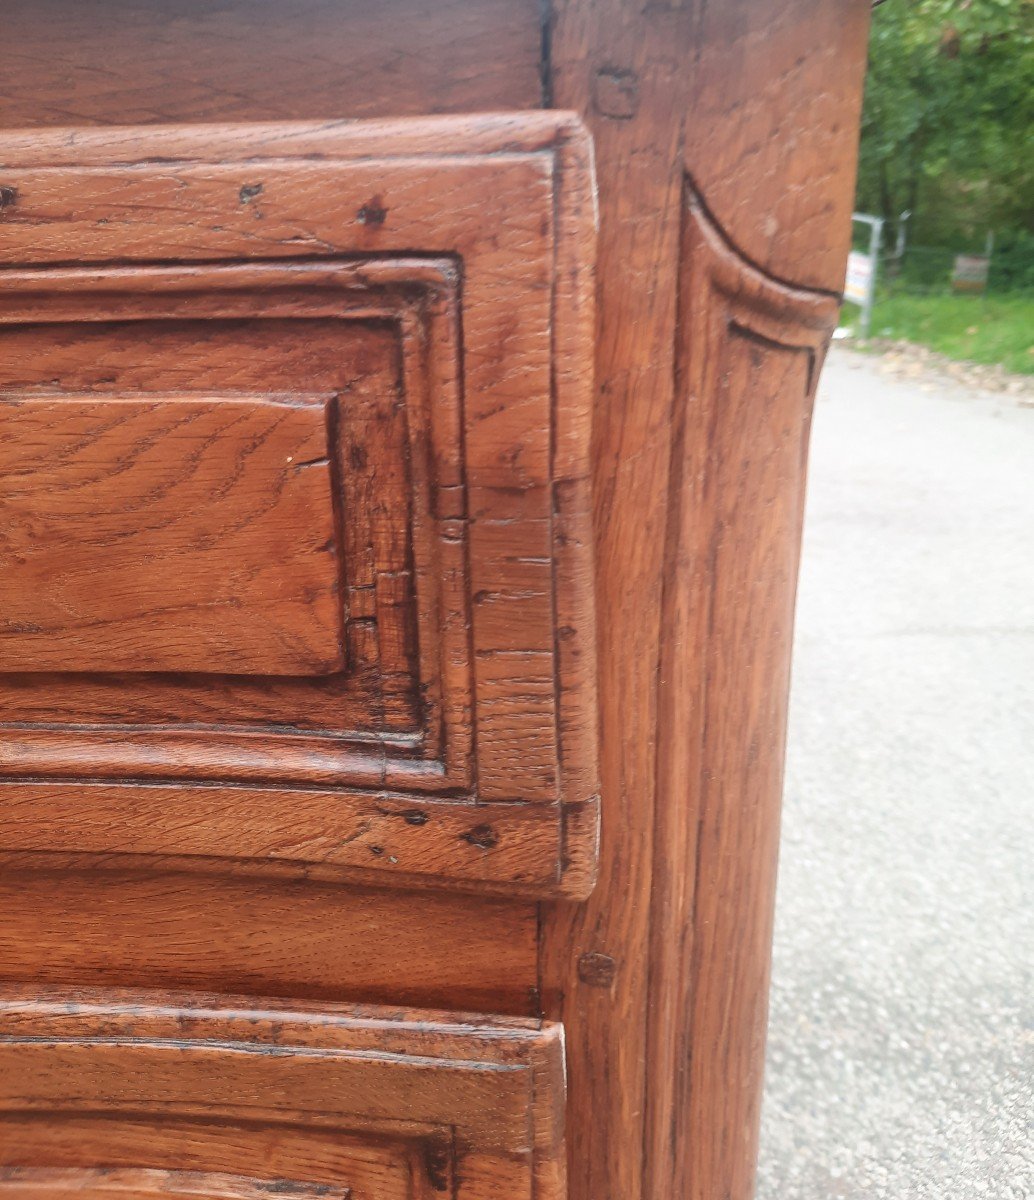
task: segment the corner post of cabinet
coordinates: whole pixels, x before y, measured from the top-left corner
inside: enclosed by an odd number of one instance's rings
[[[544,905],[540,956],[544,1011],[566,1025],[569,1076],[568,1140],[570,1200],[747,1200],[754,1194],[791,644],[810,414],[818,373],[835,322],[848,244],[870,0],[731,0],[718,6],[695,0],[556,0],[545,23],[550,103],[580,111],[595,137],[600,204],[594,468],[601,705],[602,842],[598,888],[586,904]]]

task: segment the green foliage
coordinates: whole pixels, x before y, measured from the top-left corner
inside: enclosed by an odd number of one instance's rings
[[[911,236],[926,243],[981,243],[986,229],[1034,229],[1034,0],[889,0],[874,12],[868,80],[863,116],[858,206],[894,222],[902,210],[912,210]]]
[[[1022,295],[981,296],[944,294],[926,295],[884,293],[878,295],[873,315],[872,330],[873,337],[909,341],[928,346],[950,358],[986,364],[1000,364],[1013,373],[1034,374],[1034,297]],[[847,324],[857,324],[857,311],[852,308],[844,312]]]
[[[989,290],[998,292],[1015,291],[1026,291],[1034,294],[1034,233],[1024,229],[1006,231],[996,239],[995,250],[991,262],[989,280]]]

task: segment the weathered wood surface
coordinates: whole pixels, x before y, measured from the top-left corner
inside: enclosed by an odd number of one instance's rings
[[[251,1001],[244,997],[6,988],[0,996],[0,1191],[32,1191],[33,1176],[1,1168],[32,1166],[61,1171],[65,1190],[103,1194],[127,1183],[153,1195],[171,1189],[217,1196],[228,1165],[245,1193],[292,1191],[305,1181],[351,1192],[350,1200],[427,1200],[444,1192],[461,1200],[564,1200],[562,1038],[560,1028],[517,1019],[491,1021],[458,1013]],[[57,1180],[35,1177],[38,1190],[52,1197]],[[129,1179],[118,1171],[138,1167],[143,1155],[150,1166]],[[285,1149],[295,1163],[289,1175],[278,1160]],[[183,1171],[202,1171],[208,1179],[183,1179]],[[114,1177],[99,1174],[97,1166],[116,1168]]]
[[[541,40],[539,0],[391,0],[390,10],[379,0],[293,0],[288,4],[230,0],[112,0],[84,5],[77,0],[5,0],[0,18],[5,85],[0,92],[0,126],[145,125],[182,122],[317,120],[330,116],[355,118],[534,108],[541,104]]]
[[[559,0],[550,29],[551,102],[581,111],[594,135],[600,192],[595,463],[601,706],[602,840],[598,887],[585,905],[544,908],[543,979],[545,1010],[567,1030],[572,1109],[569,1130],[571,1200],[749,1200],[756,1163],[792,613],[810,408],[818,365],[833,325],[848,243],[869,0],[823,0],[630,3],[626,0]]]
[[[207,872],[200,863],[186,873],[159,855],[111,862],[100,872],[94,857],[73,853],[7,855],[0,871],[0,978],[34,986],[60,986],[71,980],[90,988],[189,988],[211,993],[244,993],[323,1001],[339,1000],[529,1016],[537,1014],[537,924],[534,905],[508,899],[439,892],[408,893],[271,875],[269,867],[228,876],[217,861]]]
[[[82,849],[291,862],[544,894],[585,894],[594,871],[597,757],[589,454],[595,213],[590,145],[576,120],[562,114],[323,124],[5,134],[0,144],[3,184],[14,197],[0,224],[0,261],[9,264],[0,305],[0,415],[9,430],[3,454],[7,635],[0,623],[0,775],[33,781],[0,786],[0,850],[65,850],[74,839],[77,805]],[[265,785],[267,791],[219,791],[223,783]],[[179,792],[132,785],[176,779]],[[76,791],[76,777],[113,782]]]
[[[265,1200],[270,1193],[270,1182],[214,1170],[195,1171],[180,1168],[38,1167],[0,1167],[0,1195],[6,1200],[116,1200],[238,1200]],[[309,1182],[291,1178],[279,1178],[276,1185],[277,1191],[297,1200],[356,1200],[357,1195],[371,1194],[382,1200],[403,1200],[410,1195],[410,1163],[395,1159],[377,1146],[358,1151],[350,1162],[342,1146],[343,1175],[350,1181],[347,1185]],[[183,1152],[177,1147],[177,1155],[182,1162]]]
[[[324,675],[344,668],[342,615],[335,552],[326,402],[279,402],[266,398],[113,397],[100,400],[63,393],[49,398],[0,398],[3,545],[0,551],[0,671],[110,672],[135,670],[277,675]]]
[[[519,0],[373,6],[362,0],[277,5],[173,3],[74,5],[68,0],[5,5],[5,62],[18,64],[19,83],[0,98],[0,125],[155,124],[150,133],[111,130],[107,196],[113,204],[144,145],[177,162],[188,135],[161,122],[306,119],[561,106],[578,110],[595,137],[601,214],[593,455],[601,675],[602,836],[599,884],[588,902],[551,904],[340,886],[333,864],[305,865],[307,880],[279,878],[276,863],[235,862],[231,875],[197,857],[185,876],[151,853],[98,872],[73,854],[15,855],[25,900],[12,899],[11,969],[19,979],[148,985],[359,999],[533,1013],[540,1003],[568,1034],[569,1200],[746,1200],[753,1191],[790,631],[810,397],[844,271],[869,0],[656,0]],[[276,153],[261,131],[220,140],[213,130],[211,162],[187,182],[203,206],[229,200],[233,215],[177,242],[174,254],[223,255],[245,238],[268,256],[321,255],[336,235],[265,192],[266,178],[220,176],[220,157]],[[368,692],[291,692],[288,679],[258,696],[240,679],[229,688],[136,693],[147,719],[226,706],[241,721],[257,720],[273,694],[311,730],[326,727],[326,712],[372,712]],[[361,252],[375,256],[394,217],[377,169],[342,205],[362,218]],[[201,1155],[198,1129],[168,1124],[150,1159],[155,1170],[191,1169]],[[76,224],[39,175],[30,184],[53,228],[39,242],[57,263]],[[340,132],[335,124],[305,135],[310,174],[304,203],[326,212],[324,150]],[[391,364],[367,326],[365,371],[352,371],[353,389],[373,398],[391,392]],[[490,213],[498,198],[461,187],[421,231],[477,208]],[[49,713],[43,694],[0,680],[3,711]],[[405,687],[382,689],[377,721],[413,727]],[[75,166],[93,142],[55,133],[46,144],[51,163]],[[483,597],[484,617],[504,636],[541,636],[541,622],[506,623],[495,600]],[[242,1147],[216,1160],[209,1144],[201,1168],[261,1175]],[[295,1180],[301,1151],[281,1133],[268,1153]],[[520,765],[522,782],[541,786],[550,768],[539,744]],[[123,1159],[138,1165],[151,1129],[122,1129]],[[357,154],[380,155],[384,127],[351,130]],[[69,284],[61,301],[72,318],[97,301]],[[94,228],[100,255],[118,253],[124,232]],[[331,768],[324,744],[305,767],[317,788]],[[252,786],[283,762],[279,751],[251,761]],[[82,686],[75,702],[100,715],[111,697]],[[563,762],[595,754],[593,737],[570,738]],[[491,124],[469,122],[470,149],[493,146]],[[564,853],[592,842],[569,834],[583,810],[568,806]],[[367,639],[347,642],[348,662],[377,661]],[[67,1142],[94,1136],[85,1119],[52,1135]],[[3,207],[0,228],[17,229],[19,194]],[[13,138],[11,150],[45,144],[39,129]],[[82,745],[53,745],[69,771]],[[566,350],[553,365],[588,377]],[[169,935],[161,948],[147,935],[150,920]],[[326,347],[311,315],[313,359]],[[373,479],[351,503],[373,505]],[[558,631],[585,624],[557,612]],[[354,764],[383,775],[385,759]],[[490,555],[507,544],[500,520]],[[586,714],[565,709],[562,727]],[[528,958],[538,928],[538,963]]]

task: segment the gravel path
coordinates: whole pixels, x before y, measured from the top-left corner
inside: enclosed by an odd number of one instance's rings
[[[777,924],[768,1070],[758,1200],[1030,1200],[1034,1195],[1034,457],[1034,409],[1009,396],[974,392],[946,380],[889,378],[876,360],[836,348],[825,371],[817,404],[799,605]]]

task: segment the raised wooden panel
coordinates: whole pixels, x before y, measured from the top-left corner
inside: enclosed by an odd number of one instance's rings
[[[324,675],[343,669],[344,657],[327,440],[327,403],[232,397],[81,398],[63,395],[50,398],[0,398],[0,476],[3,480],[4,539],[0,554],[0,672],[192,671],[274,675]]]
[[[651,474],[640,479],[657,525],[649,544],[626,522],[612,532],[625,552],[600,557],[615,606],[607,615],[630,634],[643,623],[642,605],[622,573],[633,547],[651,553],[657,659],[646,712],[630,705],[616,685],[628,667],[628,653],[617,639],[605,640],[604,667],[613,681],[603,713],[616,741],[629,714],[649,722],[649,739],[622,741],[620,759],[649,749],[655,805],[647,814],[613,802],[605,820],[601,886],[586,905],[546,908],[543,981],[546,1013],[566,1026],[572,1096],[606,1094],[608,1100],[581,1108],[570,1127],[572,1194],[583,1200],[599,1197],[751,1197],[756,1156],[770,939],[793,602],[808,434],[816,377],[839,311],[834,297],[774,280],[742,257],[711,217],[689,178],[682,177],[671,208],[659,206],[678,252],[662,319],[651,317],[658,355],[669,355],[664,403],[653,419],[664,422],[662,492]],[[619,421],[612,432],[610,469],[620,477],[627,430]],[[641,899],[615,912],[606,898],[634,890]],[[648,837],[650,853],[636,859],[623,849],[638,837]],[[634,308],[660,297],[629,297]],[[629,1139],[630,1120],[643,1136]]]
[[[692,1030],[693,1054],[685,1070],[653,1081],[647,1093],[654,1189],[674,1180],[679,1191],[702,1200],[720,1188],[744,1198],[752,1193],[759,1124],[782,767],[806,454],[817,375],[838,315],[838,301],[822,292],[785,285],[744,260],[715,224],[689,180],[684,181],[681,208],[680,317],[676,337],[677,400],[668,537],[670,579],[663,617],[669,636],[661,656],[658,841],[653,864],[652,914],[657,953],[650,987],[657,989],[649,1031],[650,1061],[664,1063],[681,1053]],[[704,586],[708,604],[684,605],[675,597]],[[666,1133],[680,1116],[687,1136],[673,1140]],[[694,801],[692,823],[679,811],[689,795]]]
[[[330,568],[330,627],[343,645],[337,670],[294,671],[304,682],[270,664],[260,680],[245,678],[248,663],[234,664],[234,627],[211,662],[199,657],[189,678],[139,656],[133,665],[149,677],[116,680],[117,660],[100,676],[69,673],[47,678],[44,663],[32,662],[33,678],[0,677],[0,691],[12,720],[58,723],[71,710],[84,722],[163,726],[171,724],[287,725],[304,732],[417,735],[422,725],[428,745],[443,741],[443,703],[456,726],[470,699],[442,696],[434,654],[440,636],[433,614],[451,605],[467,624],[461,544],[450,542],[439,555],[433,550],[426,442],[438,439],[435,471],[451,487],[462,483],[454,264],[446,260],[375,260],[354,264],[152,269],[48,272],[49,301],[35,298],[39,272],[11,271],[7,283],[26,287],[19,307],[13,294],[0,299],[0,378],[19,403],[54,404],[53,381],[59,381],[112,415],[158,390],[166,402],[189,406],[199,394],[218,406],[211,419],[224,423],[208,449],[207,471],[238,494],[251,485],[251,505],[262,515],[281,509],[286,480],[313,500],[276,541],[267,537],[252,552],[265,560],[268,599],[282,599],[281,562],[317,525],[319,551]],[[316,406],[320,444],[295,455],[288,446],[270,473],[255,478],[256,439],[239,418],[241,402],[254,403],[258,388],[293,422]],[[156,535],[168,497],[159,485],[132,496],[140,472],[124,452],[96,488],[117,489],[117,508],[140,526],[137,557],[164,558]],[[302,779],[290,743],[281,746],[281,766],[258,767],[251,777]],[[146,448],[155,464],[171,461],[183,439],[178,423],[167,440],[153,434]],[[439,387],[431,394],[424,375],[424,331],[445,361]],[[214,741],[224,777],[239,776],[243,766],[228,734]],[[96,560],[115,605],[121,602],[109,546]],[[205,585],[166,562],[187,596]],[[161,762],[147,750],[153,773],[180,774],[180,760]],[[471,752],[458,731],[451,762],[460,771]],[[248,591],[238,582],[238,624],[248,621]],[[88,495],[76,515],[76,533],[91,523]],[[443,578],[439,562],[452,566],[452,593],[442,600]],[[180,610],[181,636],[193,635],[193,614]],[[429,303],[424,291],[436,282],[442,287],[438,305]],[[321,599],[311,587],[296,620]],[[134,319],[124,319],[127,292],[133,296]],[[462,656],[462,645],[452,632],[451,657]],[[113,453],[91,438],[88,453]],[[62,437],[57,408],[52,437]],[[210,561],[220,546],[206,546]]]
[[[298,126],[6,135],[0,181],[12,197],[0,226],[0,431],[0,523],[8,528],[0,606],[0,849],[210,857],[548,894],[585,893],[595,853],[596,735],[588,461],[591,388],[593,185],[588,139],[570,117],[544,115]]]
[[[0,1196],[54,1200],[74,1192],[95,1200],[142,1200],[144,1196],[203,1197],[248,1200],[264,1193],[370,1200],[500,1200],[563,1200],[563,1048],[560,1027],[451,1013],[331,1006],[319,1008],[251,1000],[143,993],[7,992],[0,995]]]
[[[214,1126],[203,1119],[119,1119],[43,1113],[14,1115],[0,1123],[0,1136],[31,1148],[35,1158],[49,1163],[92,1162],[102,1152],[106,1166],[0,1166],[0,1195],[6,1200],[245,1200],[281,1195],[290,1200],[434,1200],[442,1195],[429,1174],[445,1153],[433,1139],[352,1137],[341,1130],[269,1125]],[[69,1143],[83,1142],[86,1154],[70,1153]],[[140,1162],[169,1164],[162,1167],[139,1167]]]

